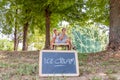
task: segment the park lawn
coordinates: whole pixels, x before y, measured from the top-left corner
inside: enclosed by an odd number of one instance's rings
[[[78,77],[56,77],[40,78],[38,75],[39,71],[38,67],[39,55],[39,51],[35,51],[21,52],[17,52],[1,51],[0,54],[0,80],[118,80],[120,79],[119,74],[120,76],[120,52],[103,52],[87,54],[80,54],[79,52],[79,66],[80,76]]]

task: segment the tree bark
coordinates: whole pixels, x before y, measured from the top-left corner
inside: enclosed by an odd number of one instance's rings
[[[17,19],[15,19],[15,26],[14,39],[14,51],[17,51],[18,47],[18,43],[17,32]],[[16,10],[16,16],[17,14],[17,8]]]
[[[51,11],[50,13],[49,8],[48,6],[45,10],[45,17],[46,21],[45,19],[46,23],[46,26],[45,24],[46,28],[46,35],[45,44],[45,48],[43,49],[50,49],[50,19]]]
[[[120,0],[110,0],[110,28],[109,39],[108,50],[112,50],[116,51],[120,50]]]
[[[15,28],[14,37],[14,51],[17,51],[18,45],[17,32],[17,28],[15,24]]]
[[[27,51],[28,46],[27,45],[27,37],[28,27],[28,23],[27,21],[24,25],[23,32],[23,45],[22,49],[23,51]]]

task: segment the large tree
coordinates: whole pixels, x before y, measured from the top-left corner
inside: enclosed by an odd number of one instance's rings
[[[113,50],[115,51],[120,50],[120,0],[110,0],[110,28],[109,32],[110,30],[109,37],[109,42],[108,49]]]
[[[20,17],[18,17],[19,13],[18,15],[18,8],[17,10],[18,6],[17,3],[14,1],[2,1],[1,4],[0,3],[2,10],[1,8],[2,12],[1,14],[4,14],[2,16],[1,23],[2,21],[1,28],[2,28],[1,31],[2,33],[8,35],[13,34],[14,31],[14,38],[13,36],[14,40],[14,50],[17,51],[18,46],[19,42],[18,35],[18,22],[20,25],[19,20],[21,19],[17,19]]]
[[[37,9],[38,10],[40,15],[43,14],[44,14],[45,24],[45,31],[46,29],[45,33],[46,31],[45,36],[46,34],[45,41],[45,48],[43,49],[50,49],[50,30],[51,24],[52,20],[51,22],[51,17],[55,15],[56,13],[58,16],[66,11],[68,11],[66,10],[70,8],[68,7],[70,7],[74,4],[75,0],[67,1],[69,0],[60,1],[62,0],[35,0],[37,1],[31,1],[33,5],[34,4],[32,8],[33,9]],[[37,11],[36,13],[38,13]],[[57,17],[56,18],[57,20]]]

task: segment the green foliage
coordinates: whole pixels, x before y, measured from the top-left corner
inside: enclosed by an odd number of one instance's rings
[[[97,23],[95,22],[103,24],[107,26],[109,26],[109,0],[76,0],[75,3],[75,5],[74,5],[67,10],[67,12],[65,12],[65,17],[64,15],[65,20],[66,20],[72,24],[80,24],[81,26],[85,26],[84,25],[89,23],[90,24]]]
[[[13,49],[13,42],[6,39],[1,39],[0,42],[0,50],[8,50],[12,51]]]
[[[85,8],[87,9],[86,14],[88,14],[88,18],[94,21],[94,22],[98,22],[108,26],[109,24],[109,0],[88,0],[86,3],[86,7]]]
[[[45,35],[41,34],[40,33],[38,29],[35,29],[34,34],[30,33],[32,34],[29,33],[28,37],[28,41],[29,47],[28,45],[29,50],[32,50],[33,47],[38,50],[39,50],[43,49],[45,40]]]
[[[100,31],[100,30],[98,26],[90,27],[83,27],[85,28],[77,26],[75,29],[74,27],[72,32],[73,34],[73,43],[76,47],[78,52],[79,51],[81,53],[87,53],[98,52],[104,50],[105,50],[105,48],[108,42],[108,39],[106,33],[102,32],[101,34]]]

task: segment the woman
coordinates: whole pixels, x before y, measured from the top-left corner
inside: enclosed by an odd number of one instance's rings
[[[59,43],[66,43],[67,41],[66,28],[62,28],[62,32],[59,36]]]
[[[62,32],[59,36],[59,43],[67,43],[69,46],[69,51],[71,48],[71,40],[67,37],[66,32],[66,28],[62,28]]]

